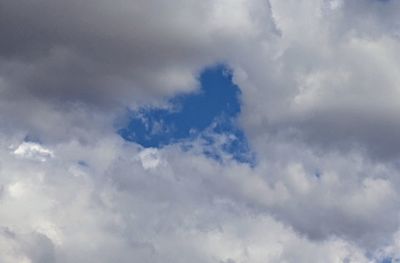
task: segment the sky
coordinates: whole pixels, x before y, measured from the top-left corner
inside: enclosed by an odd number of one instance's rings
[[[225,263],[326,262],[387,263],[400,261],[400,31],[400,0],[173,0],[68,0],[0,0],[0,227],[0,262],[9,263],[160,262]]]
[[[251,164],[255,161],[249,147],[247,139],[244,133],[238,125],[236,118],[240,113],[240,89],[232,81],[232,73],[223,65],[216,65],[203,70],[199,77],[200,91],[193,93],[177,95],[169,100],[167,108],[148,107],[140,108],[135,111],[127,111],[125,121],[120,126],[119,133],[125,140],[135,142],[146,148],[161,148],[167,145],[178,143],[182,144],[184,150],[193,148],[192,141],[199,140],[203,142],[203,153],[217,160],[223,161],[226,157]]]

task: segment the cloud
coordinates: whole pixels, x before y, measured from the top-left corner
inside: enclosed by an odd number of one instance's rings
[[[28,162],[4,150],[0,153],[2,157],[2,192],[0,213],[4,227],[0,240],[5,245],[0,248],[2,259],[10,261],[45,262],[85,262],[88,257],[98,256],[101,263],[116,259],[120,262],[142,261],[161,262],[170,259],[179,262],[186,262],[190,259],[194,262],[263,262],[267,260],[271,262],[293,261],[304,262],[327,260],[331,262],[348,259],[359,262],[368,262],[363,249],[347,240],[352,234],[338,238],[328,236],[323,242],[311,239],[271,215],[274,207],[282,207],[308,193],[291,189],[291,185],[284,178],[279,182],[272,183],[263,175],[264,170],[253,171],[248,165],[233,162],[224,165],[195,152],[185,152],[174,146],[159,150],[164,162],[155,166],[152,158],[150,167],[147,157],[142,159],[146,152],[153,156],[156,150],[141,150],[133,144],[126,144],[114,136],[92,145],[85,145],[72,142],[58,145],[54,150],[58,155],[46,162]],[[77,177],[72,167],[77,168],[78,159],[86,164],[81,169],[85,171]],[[292,219],[281,212],[273,212],[279,218]],[[300,168],[288,167],[290,173],[298,173]],[[367,210],[359,218],[369,216],[375,212]],[[371,188],[386,187],[384,181]],[[313,215],[304,214],[300,216],[312,220]],[[286,188],[286,198],[280,193]],[[332,228],[336,224],[327,222]],[[357,197],[354,206],[359,205]]]
[[[145,149],[139,153],[139,158],[141,162],[143,167],[145,170],[157,168],[160,164],[160,157],[157,149],[152,148],[149,148]]]
[[[261,1],[250,2],[244,1],[201,1],[177,1],[173,3],[163,3],[159,1],[138,1],[130,2],[119,0],[111,4],[107,1],[71,1],[67,3],[60,1],[42,1],[35,3],[24,0],[15,2],[2,4],[1,15],[1,31],[8,36],[0,46],[1,66],[1,76],[10,87],[6,90],[5,94],[16,97],[31,95],[39,98],[63,100],[82,101],[104,106],[122,103],[132,105],[143,100],[174,94],[179,91],[190,91],[196,87],[195,74],[204,65],[222,59],[223,43],[242,40],[262,34],[254,25],[257,21],[251,16],[254,9],[260,7]],[[268,20],[263,21],[268,24]]]
[[[78,1],[0,1],[0,32],[5,36],[0,48],[0,262],[87,262],[87,258],[96,258],[100,262],[330,262],[377,262],[388,257],[399,258],[399,224],[398,133],[400,125],[398,119],[399,47],[397,14],[400,6],[396,1],[359,0],[355,1],[320,0],[280,1],[238,0],[198,1]],[[204,154],[204,141],[194,140],[189,148],[183,143],[175,143],[160,149],[147,149],[121,138],[116,130],[126,109],[154,106],[168,108],[167,102],[178,95],[199,91],[198,76],[205,67],[222,62],[233,69],[233,80],[241,90],[241,111],[238,118],[257,160],[253,166],[227,158],[221,163]],[[214,150],[223,153],[219,143]]]
[[[394,158],[398,155],[396,136],[399,124],[396,117],[399,105],[395,99],[398,95],[398,38],[397,33],[399,28],[392,12],[399,9],[398,3],[391,1],[384,3],[377,1],[354,1],[350,3],[338,1],[299,1],[295,3],[289,2],[271,1],[271,12],[281,37],[272,39],[246,56],[237,54],[233,62],[236,66],[236,77],[238,85],[242,88],[244,105],[242,118],[249,133],[256,137],[271,132],[295,132],[310,144],[328,146],[333,148],[340,147],[345,150],[348,145],[363,148],[375,158],[387,159]]]
[[[54,157],[54,153],[51,151],[45,148],[39,144],[31,142],[22,142],[13,152],[13,154],[19,157],[29,159],[41,161],[43,162],[50,158]]]

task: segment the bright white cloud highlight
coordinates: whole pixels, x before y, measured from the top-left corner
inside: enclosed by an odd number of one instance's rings
[[[45,148],[39,144],[31,142],[22,142],[13,152],[13,154],[18,157],[21,158],[29,159],[44,162],[48,159],[54,157],[54,153],[48,149]]]

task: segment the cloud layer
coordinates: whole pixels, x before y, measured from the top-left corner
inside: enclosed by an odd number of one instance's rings
[[[92,258],[99,262],[212,262],[227,263],[258,262],[380,262],[386,258],[400,258],[399,205],[399,95],[400,27],[397,16],[400,11],[399,1],[358,0],[352,1],[331,0],[265,1],[258,0],[178,1],[135,0],[35,1],[22,0],[0,1],[0,31],[3,37],[0,43],[0,261],[8,263],[21,262],[86,262]],[[227,157],[218,162],[205,156],[201,139],[169,145],[162,149],[148,148],[123,140],[114,129],[126,109],[150,105],[168,108],[168,100],[182,93],[188,94],[199,89],[198,77],[203,68],[223,62],[233,70],[233,80],[241,89],[241,112],[238,118],[257,159],[254,167]]]

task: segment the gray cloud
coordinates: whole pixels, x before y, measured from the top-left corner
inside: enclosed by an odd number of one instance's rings
[[[366,149],[373,157],[384,159],[393,159],[398,157],[397,134],[399,123],[396,116],[399,110],[397,101],[398,93],[398,59],[399,50],[397,33],[399,29],[397,20],[393,13],[400,9],[396,1],[382,3],[375,1],[301,1],[295,3],[288,3],[277,1],[271,1],[273,15],[282,37],[269,42],[270,46],[261,55],[256,53],[248,58],[238,57],[237,70],[237,81],[243,90],[245,105],[243,119],[244,126],[248,128],[248,133],[257,136],[272,132],[295,132],[310,143],[335,148],[339,145],[354,144]]]
[[[14,0],[0,2],[0,68],[0,262],[87,262],[88,258],[96,258],[100,262],[347,262],[373,262],[388,256],[399,257],[399,226],[398,131],[399,49],[397,13],[400,7],[396,1],[357,0],[251,1],[237,0],[201,1],[45,1]],[[196,89],[196,76],[201,68],[217,61],[229,64],[234,70],[235,81],[241,87],[243,108],[240,121],[258,158],[256,167],[236,163],[226,156],[220,164],[201,155],[201,141],[194,141],[190,151],[183,151],[178,144],[159,150],[144,150],[136,144],[123,142],[114,131],[113,124],[123,108],[150,103],[162,105],[166,97]],[[38,139],[25,151],[27,137]]]
[[[117,103],[132,104],[150,96],[160,96],[171,95],[178,91],[192,90],[195,86],[195,75],[204,66],[223,58],[223,43],[243,40],[254,33],[245,30],[252,30],[253,18],[248,17],[252,3],[237,2],[224,6],[225,2],[201,1],[179,1],[172,3],[164,3],[157,1],[119,1],[111,3],[107,1],[34,1],[1,2],[1,31],[4,36],[0,49],[2,76],[11,86],[9,92],[15,96],[19,93],[60,100],[72,100],[113,105]],[[257,9],[260,3],[255,1]]]

